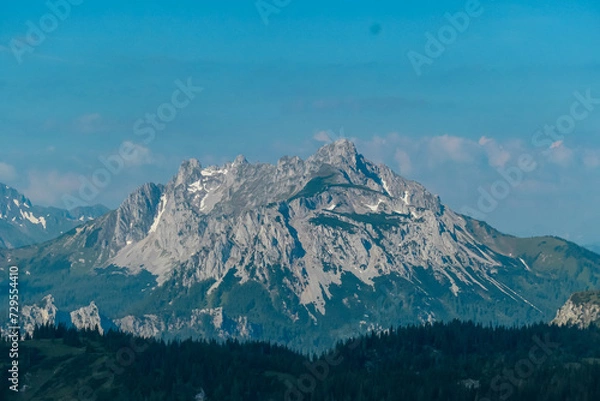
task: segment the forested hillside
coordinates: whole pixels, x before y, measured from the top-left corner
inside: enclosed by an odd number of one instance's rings
[[[412,400],[416,401],[447,400],[580,401],[600,399],[600,331],[597,327],[584,330],[540,324],[521,328],[491,328],[456,321],[450,323],[400,328],[351,340],[320,356],[301,355],[274,344],[226,342],[165,342],[135,338],[130,335],[111,331],[103,336],[94,331],[79,332],[63,327],[44,326],[37,329],[33,339],[21,342],[20,363],[21,391],[20,400],[94,400],[101,401],[200,400],[231,401],[270,400]],[[1,399],[13,399],[14,395],[3,385]],[[7,383],[7,366],[2,366],[2,382]],[[8,343],[2,343],[2,355],[8,355]]]

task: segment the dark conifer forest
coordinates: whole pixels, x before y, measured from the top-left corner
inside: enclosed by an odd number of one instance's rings
[[[518,328],[488,327],[468,322],[454,322],[396,328],[339,343],[334,349],[321,355],[304,355],[274,344],[255,342],[242,343],[235,341],[194,341],[168,342],[137,338],[120,332],[110,331],[101,335],[95,330],[80,331],[62,326],[43,326],[36,329],[34,338],[23,341],[20,348],[21,391],[18,400],[81,400],[114,401],[203,400],[226,401],[233,400],[380,401],[387,400],[438,401],[506,401],[587,401],[600,400],[600,328],[594,327],[584,330],[540,324]],[[6,386],[2,386],[1,400],[16,399]],[[3,383],[7,380],[7,366],[2,366]],[[2,354],[8,354],[8,343],[2,343]]]

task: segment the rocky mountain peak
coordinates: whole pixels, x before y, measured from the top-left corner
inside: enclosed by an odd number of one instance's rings
[[[320,148],[315,155],[309,158],[309,161],[315,163],[324,163],[340,167],[349,165],[353,166],[356,165],[359,155],[355,146],[352,142],[346,139],[341,139],[326,145]]]
[[[233,166],[238,166],[246,164],[248,164],[248,162],[245,156],[240,154],[235,159],[233,163]]]
[[[22,194],[15,189],[4,184],[0,183],[0,205],[4,205],[12,203],[23,205],[27,207],[31,208],[32,204],[30,200]]]
[[[192,159],[187,160],[182,163],[177,174],[174,178],[174,186],[177,187],[181,185],[188,185],[193,182],[198,180],[201,178],[202,166],[200,162],[196,159],[192,158]]]

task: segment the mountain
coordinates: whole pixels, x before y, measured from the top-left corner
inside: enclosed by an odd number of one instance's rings
[[[558,311],[556,316],[552,323],[561,326],[565,325],[570,326],[576,326],[580,328],[586,328],[592,325],[598,325],[600,328],[600,291],[587,291],[572,295],[563,307]]]
[[[16,248],[46,241],[55,238],[77,226],[101,216],[109,211],[106,207],[99,205],[88,207],[80,207],[69,211],[51,207],[44,207],[32,205],[31,201],[16,190],[0,183],[0,247],[7,248]]]
[[[302,349],[324,349],[339,339],[373,330],[382,331],[393,325],[459,319],[510,325],[550,320],[572,293],[599,287],[600,256],[567,241],[555,237],[519,238],[502,234],[486,224],[453,212],[421,185],[395,174],[390,168],[367,161],[349,141],[343,140],[325,146],[307,160],[286,156],[274,164],[250,163],[242,156],[222,166],[202,167],[198,160],[185,161],[178,172],[166,185],[147,183],[131,194],[116,210],[71,231],[53,241],[16,250],[0,251],[0,266],[20,265],[24,301],[31,305],[51,293],[59,310],[72,311],[94,302],[100,313],[119,327],[137,334],[152,333],[166,338],[183,337],[239,338],[271,340]]]

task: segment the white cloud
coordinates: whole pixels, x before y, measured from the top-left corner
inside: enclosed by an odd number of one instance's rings
[[[409,154],[401,149],[397,149],[394,157],[398,165],[400,170],[400,174],[405,175],[410,175],[413,169],[411,158]]]
[[[319,142],[326,143],[330,143],[341,139],[346,138],[345,133],[344,127],[341,127],[338,133],[331,130],[323,130],[316,133],[313,137],[313,139]]]
[[[471,169],[475,166],[482,171],[491,166],[490,171],[495,173],[496,169],[505,167],[526,151],[523,141],[513,140],[500,142],[493,138],[483,136],[476,140],[458,136],[450,135],[433,136],[416,138],[391,132],[388,136],[375,136],[367,141],[358,140],[357,145],[377,161],[393,161],[404,165],[403,174],[411,174],[407,171],[413,172],[438,171],[440,167],[452,164],[457,168],[467,168]]]
[[[16,178],[17,175],[16,170],[12,165],[2,162],[0,162],[0,180],[8,182],[9,181],[11,181]]]
[[[46,171],[32,170],[28,172],[28,187],[22,191],[35,203],[45,205],[58,205],[63,195],[76,192],[80,186],[79,176],[72,173],[61,173],[57,171]]]
[[[479,141],[478,140],[479,145],[484,146],[490,143],[494,142],[494,139],[486,137],[487,136],[482,136]]]
[[[330,136],[328,131],[318,131],[313,137],[313,139],[319,142],[328,143],[332,142],[332,140]]]
[[[478,143],[484,150],[487,156],[489,163],[489,165],[496,168],[501,167],[505,167],[508,162],[511,158],[511,153],[502,146],[494,139],[482,136],[478,142]]]
[[[583,156],[583,163],[585,167],[590,168],[596,168],[600,167],[600,150],[585,150]]]
[[[129,141],[124,141],[123,145],[133,150],[131,156],[126,159],[125,164],[127,166],[140,166],[153,164],[157,163],[158,159],[149,148],[139,144]]]
[[[548,157],[549,161],[560,166],[565,167],[569,166],[572,160],[575,153],[572,149],[568,148],[564,143],[565,142],[561,140],[553,143],[550,148],[548,152]]]
[[[80,132],[85,134],[89,134],[97,132],[101,130],[102,120],[102,116],[98,113],[91,113],[80,116],[76,119],[74,123],[75,128]]]
[[[471,163],[475,160],[475,156],[478,152],[478,148],[476,143],[467,139],[460,137],[448,135],[446,135],[433,137],[428,140],[428,144],[427,148],[429,161],[431,167],[450,161],[458,163]]]

